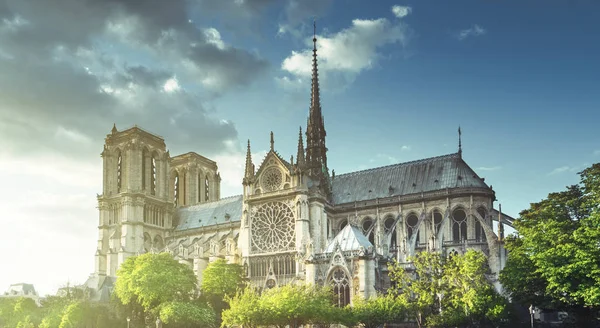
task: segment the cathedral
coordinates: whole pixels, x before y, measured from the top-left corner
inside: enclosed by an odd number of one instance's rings
[[[135,126],[119,132],[115,126],[106,137],[103,153],[103,191],[98,197],[99,220],[95,270],[86,283],[95,300],[106,300],[111,290],[119,267],[128,257],[148,252],[169,252],[179,261],[191,266],[201,283],[203,271],[210,262],[220,258],[242,265],[251,284],[260,289],[292,283],[303,283],[332,286],[339,305],[349,304],[355,296],[369,297],[389,287],[387,263],[394,259],[410,270],[409,257],[421,252],[434,251],[449,255],[476,248],[488,256],[490,269],[488,277],[499,291],[498,274],[506,262],[506,251],[503,246],[503,225],[511,225],[512,219],[494,208],[495,192],[463,159],[460,143],[456,153],[337,175],[328,166],[324,118],[320,102],[316,42],[314,38],[310,108],[305,133],[300,129],[296,155],[287,160],[276,151],[272,132],[269,153],[256,167],[248,144],[241,195],[221,199],[218,163],[193,152],[171,157],[163,138]],[[495,220],[498,224],[497,233],[493,229]]]

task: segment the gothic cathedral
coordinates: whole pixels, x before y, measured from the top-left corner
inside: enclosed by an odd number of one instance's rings
[[[107,300],[119,266],[126,258],[147,252],[170,252],[178,261],[190,265],[201,282],[203,269],[219,257],[243,266],[251,283],[261,289],[292,283],[305,283],[332,286],[340,306],[350,303],[355,295],[370,296],[389,287],[387,263],[395,259],[410,269],[409,257],[419,252],[434,251],[446,254],[461,253],[469,249],[478,249],[489,257],[490,280],[501,290],[497,277],[506,260],[506,251],[503,246],[503,224],[511,225],[512,219],[494,208],[495,192],[463,160],[460,144],[457,153],[338,175],[330,173],[327,162],[326,132],[320,102],[316,42],[314,37],[310,110],[305,134],[306,147],[300,130],[296,157],[287,162],[275,149],[272,133],[270,150],[257,170],[252,160],[248,142],[242,195],[220,199],[220,179],[217,163],[193,152],[171,157],[162,138],[135,127],[122,131],[113,128],[106,138],[103,153],[103,191],[98,197],[99,219],[99,236],[96,254],[96,270],[86,283],[95,300]],[[498,235],[493,231],[493,220],[498,222]]]

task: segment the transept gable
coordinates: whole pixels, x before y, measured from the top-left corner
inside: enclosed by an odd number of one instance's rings
[[[255,189],[260,189],[262,193],[275,191],[288,188],[291,186],[292,166],[289,162],[285,161],[278,153],[273,150],[271,150],[265,157],[255,176],[256,177],[255,184]]]

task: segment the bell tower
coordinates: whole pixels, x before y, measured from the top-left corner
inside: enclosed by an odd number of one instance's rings
[[[130,256],[154,250],[161,251],[165,248],[164,239],[168,230],[172,227],[173,205],[168,192],[169,153],[162,138],[147,132],[135,126],[120,132],[114,125],[111,132],[106,136],[104,148],[101,154],[103,161],[103,183],[102,194],[98,196],[99,220],[99,236],[96,254],[96,274],[114,277],[119,266]]]

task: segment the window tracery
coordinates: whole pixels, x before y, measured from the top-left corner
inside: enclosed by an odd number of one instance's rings
[[[373,245],[375,244],[374,239],[374,220],[369,217],[368,217],[363,220],[362,225],[362,231],[363,233]]]
[[[155,195],[156,191],[156,157],[154,153],[151,158],[151,176],[150,174],[151,182],[151,186],[150,184],[151,190],[151,195]]]
[[[209,184],[208,175],[206,175],[205,180],[205,201],[208,202],[209,200],[209,194],[210,188]]]
[[[334,268],[329,277],[328,282],[333,288],[333,292],[335,297],[334,301],[336,306],[343,307],[350,303],[350,281],[348,276],[343,268],[338,266],[339,267]]]
[[[273,166],[266,169],[261,178],[261,185],[263,189],[269,192],[276,191],[274,190],[279,190],[283,181],[283,175],[280,169],[275,166]]]
[[[440,229],[443,218],[442,214],[438,211],[437,210],[433,212],[433,224],[434,222],[435,235],[437,236]]]
[[[258,253],[272,252],[289,250],[295,248],[295,222],[292,210],[289,206],[281,202],[270,202],[253,209],[252,214],[252,251]]]

